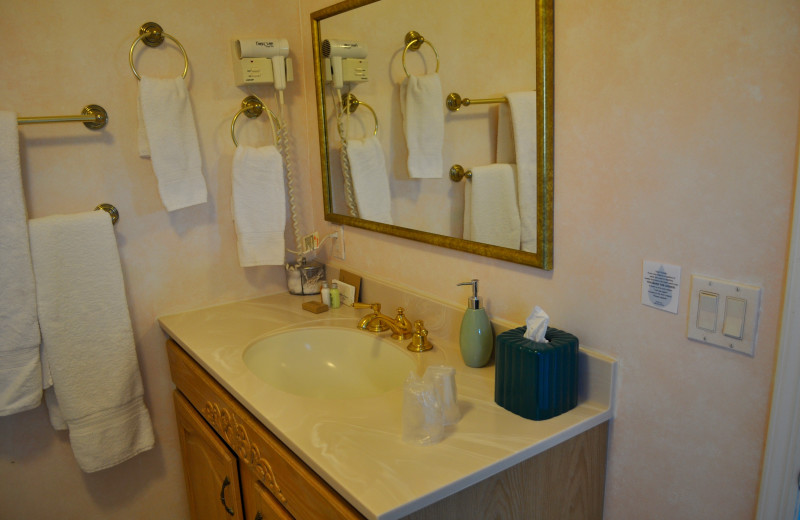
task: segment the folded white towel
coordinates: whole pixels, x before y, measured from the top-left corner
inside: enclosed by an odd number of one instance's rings
[[[537,252],[537,162],[536,91],[529,91],[507,94],[513,126],[516,159],[517,181],[517,192],[519,208],[521,231],[521,250],[529,252]]]
[[[233,162],[232,183],[232,207],[237,237],[239,262],[242,267],[265,265],[283,265],[285,258],[286,196],[282,157],[274,145],[257,148],[239,145],[236,149]]]
[[[465,222],[464,227],[469,240],[515,249],[520,248],[520,219],[516,201],[515,178],[514,166],[506,164],[493,164],[472,168],[472,177],[465,186]]]
[[[144,127],[161,198],[167,212],[207,202],[207,192],[201,166],[201,160],[195,123],[187,89],[183,78],[167,79],[156,79],[143,76],[139,83],[139,100],[141,115],[139,138],[140,155],[148,151],[143,149],[141,130],[142,122]]]
[[[8,415],[37,407],[41,401],[42,389],[39,349],[40,338],[35,295],[35,285],[29,245],[26,208],[21,177],[17,121],[16,114],[9,112],[0,112],[0,416]]]
[[[356,201],[360,218],[381,223],[392,224],[390,186],[382,147],[376,135],[362,140],[352,140],[348,142],[347,149]]]
[[[444,135],[444,127],[443,100],[441,84],[438,74],[421,76],[410,76],[405,79],[400,88],[400,104],[403,117],[403,128],[408,150],[408,175],[413,178],[441,178],[444,172],[442,155]]]
[[[82,470],[86,472],[98,471],[120,463],[154,446],[152,426],[143,398],[143,389],[133,337],[115,236],[110,219],[105,212],[89,212],[81,214],[34,219],[29,222],[31,250],[36,281],[36,293],[42,337],[42,356],[48,365],[53,387],[47,391],[47,401],[53,427],[68,428],[73,452]]]
[[[510,108],[508,103],[500,103],[498,106],[498,114],[497,135],[495,163],[506,164],[516,164],[516,159],[514,141],[514,135],[512,122]]]

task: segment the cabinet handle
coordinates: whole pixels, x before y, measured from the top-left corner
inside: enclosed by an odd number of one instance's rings
[[[235,513],[233,509],[227,506],[225,499],[224,492],[225,494],[225,489],[231,482],[226,475],[222,484],[220,495],[221,502],[224,507],[226,512],[231,516],[234,516]]]

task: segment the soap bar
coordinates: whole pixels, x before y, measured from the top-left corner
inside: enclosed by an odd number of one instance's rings
[[[302,308],[307,311],[317,314],[324,312],[328,310],[328,305],[325,304],[319,301],[307,301],[302,304]]]

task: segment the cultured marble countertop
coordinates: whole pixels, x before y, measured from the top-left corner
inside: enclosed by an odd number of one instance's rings
[[[369,311],[345,306],[315,315],[301,309],[302,302],[319,298],[285,293],[160,317],[160,326],[271,431],[367,518],[385,520],[400,518],[512,466],[612,418],[616,363],[613,359],[580,347],[580,401],[575,409],[547,421],[529,421],[506,410],[494,403],[494,364],[479,369],[466,367],[461,358],[456,334],[458,309],[426,305],[426,325],[435,349],[418,354],[405,351],[406,341],[395,343],[415,360],[420,374],[432,363],[455,366],[458,398],[463,417],[457,424],[446,427],[444,439],[435,445],[417,446],[402,442],[402,386],[376,397],[344,400],[304,398],[275,389],[249,371],[242,360],[243,351],[255,340],[282,330],[299,327],[332,326],[353,327]],[[409,304],[407,314],[412,321],[418,318]]]

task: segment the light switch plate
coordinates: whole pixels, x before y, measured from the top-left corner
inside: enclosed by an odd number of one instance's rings
[[[761,288],[756,286],[733,281],[729,281],[698,275],[692,275],[690,302],[687,336],[690,339],[753,356],[755,347],[760,306]],[[728,309],[728,302],[738,302],[742,300],[746,301],[741,339],[724,334],[723,327]],[[709,294],[717,296],[717,313],[715,326],[712,331],[699,327],[700,322],[707,327],[708,318],[700,319],[700,296],[702,292],[707,298]],[[737,314],[741,312],[741,306],[737,306],[735,310]]]

